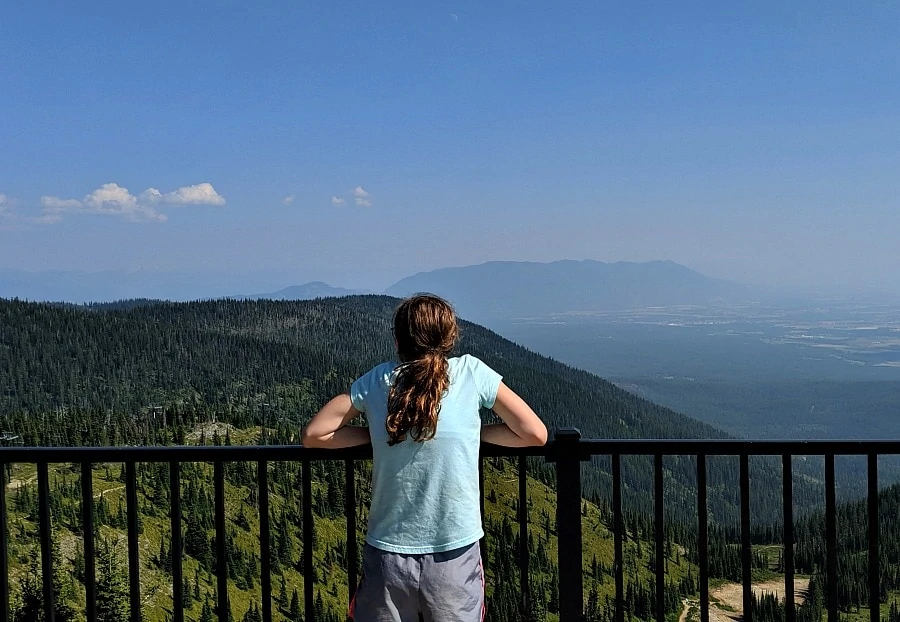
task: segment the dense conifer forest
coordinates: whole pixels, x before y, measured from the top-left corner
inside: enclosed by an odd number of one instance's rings
[[[377,362],[391,359],[390,318],[397,300],[378,295],[298,302],[224,300],[188,303],[140,301],[82,307],[0,300],[0,429],[30,445],[295,444],[300,427],[324,402]],[[530,352],[477,325],[463,323],[459,351],[475,354],[502,373],[506,381],[528,400],[551,428],[576,425],[587,438],[722,438],[717,430],[629,394],[595,376]],[[303,555],[315,556],[315,620],[342,620],[347,600],[348,556],[346,535],[343,463],[313,462],[314,551],[302,551],[301,472],[299,463],[270,463],[274,609],[279,620],[303,621]],[[490,621],[555,618],[559,605],[553,468],[532,460],[528,488],[530,572],[529,611],[522,611],[517,566],[519,503],[512,460],[487,459],[485,514]],[[237,462],[226,467],[228,573],[231,616],[248,622],[260,622],[257,465]],[[215,543],[210,465],[184,464],[181,475],[184,516],[184,605],[188,619],[212,622],[215,608]],[[694,459],[689,457],[665,458],[667,594],[663,608],[677,620],[685,599],[697,597]],[[167,533],[169,495],[168,464],[139,464],[138,473],[142,573],[148,621],[171,618],[171,534]],[[128,619],[127,565],[122,541],[125,527],[122,465],[94,465],[98,604],[109,622]],[[627,512],[625,557],[626,605],[631,616],[649,620],[655,613],[651,465],[645,458],[623,459],[623,487]],[[608,622],[613,619],[612,523],[608,458],[598,457],[584,469],[583,523],[585,532],[586,620]],[[80,551],[80,470],[55,464],[51,476],[57,620],[82,620],[84,561]],[[2,482],[8,487],[15,620],[34,620],[41,614],[36,527],[37,499],[33,465],[5,465]],[[738,496],[735,460],[710,459],[711,575],[724,581],[741,579],[736,530]],[[822,618],[823,519],[814,509],[822,494],[813,475],[794,484],[801,517],[797,530],[797,570],[813,577],[800,620]],[[865,504],[841,506],[841,607],[849,612],[865,603]],[[780,542],[780,472],[773,461],[752,460],[754,543],[769,550]],[[882,493],[883,599],[898,587],[900,491]],[[358,539],[362,541],[369,490],[368,464],[356,463]],[[780,620],[783,604],[764,596],[755,602],[755,620]],[[765,552],[754,556],[754,572],[761,577],[778,572],[778,561]]]
[[[7,301],[0,303],[0,426],[23,436],[29,445],[140,444],[161,442],[160,428],[218,421],[243,429],[251,426],[284,427],[296,430],[331,396],[347,390],[351,381],[376,363],[393,358],[389,321],[397,300],[379,295],[295,302],[226,300],[186,303],[139,301],[81,307]],[[458,350],[474,354],[502,373],[506,381],[528,400],[550,428],[575,425],[591,438],[723,438],[723,432],[634,396],[593,375],[533,353],[480,326],[464,322]],[[719,520],[737,522],[736,460],[714,459],[710,463],[711,512]],[[667,457],[667,506],[681,518],[694,517],[694,464],[691,458]],[[757,458],[753,463],[755,520],[767,520],[781,514],[775,462]],[[650,461],[642,458],[627,458],[622,462],[626,505],[649,511]],[[593,500],[609,497],[608,457],[598,457],[585,473],[585,495]],[[796,491],[798,502],[812,501],[817,493],[800,483]]]

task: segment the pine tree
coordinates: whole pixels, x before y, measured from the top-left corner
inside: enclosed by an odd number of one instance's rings
[[[182,592],[182,608],[186,609],[190,607],[192,603],[192,595],[191,586],[189,578],[186,575],[184,578]]]
[[[303,622],[303,617],[301,612],[298,593],[296,589],[294,589],[292,595],[288,612],[288,619],[292,622]]]
[[[194,600],[199,601],[200,599],[200,585],[199,568],[195,570],[195,576],[193,586],[193,596]]]
[[[97,570],[96,597],[98,622],[127,622],[130,616],[129,593],[128,579],[115,547],[108,541],[104,540],[97,554]]]
[[[289,606],[288,599],[286,591],[286,583],[284,575],[282,573],[280,584],[280,590],[277,599],[278,606],[285,609]]]
[[[260,611],[255,602],[251,602],[251,604],[247,611],[243,617],[243,622],[262,622],[262,617]]]
[[[43,619],[43,602],[41,576],[38,561],[37,548],[32,548],[29,552],[29,562],[28,571],[23,578],[21,594],[21,603],[13,612],[13,622],[36,622]]]
[[[185,534],[184,547],[185,552],[199,561],[203,565],[208,567],[211,562],[211,553],[209,540],[206,533],[201,524],[199,517],[189,515],[186,519],[187,525],[187,529]]]
[[[324,602],[322,598],[321,592],[317,590],[316,595],[314,602],[314,616],[316,620],[320,620],[324,618],[326,613],[325,611]]]

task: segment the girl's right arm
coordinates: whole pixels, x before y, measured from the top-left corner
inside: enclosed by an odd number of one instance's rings
[[[351,447],[370,443],[370,437],[368,427],[351,426],[347,424],[361,414],[353,405],[349,394],[342,394],[329,401],[311,420],[302,432],[301,441],[302,445],[306,447],[335,448]]]
[[[545,425],[525,401],[502,382],[499,386],[495,402],[492,409],[503,422],[502,424],[490,424],[482,427],[481,438],[483,442],[510,447],[543,446],[547,441],[547,430]]]

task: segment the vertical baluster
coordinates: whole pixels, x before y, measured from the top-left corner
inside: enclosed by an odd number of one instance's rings
[[[527,457],[523,455],[518,458],[518,489],[519,495],[518,504],[519,548],[519,561],[520,583],[522,594],[521,604],[523,612],[528,612],[530,607],[529,565],[528,512],[527,487]]]
[[[8,559],[8,534],[7,529],[8,525],[6,501],[7,471],[7,463],[0,461],[0,619],[3,622],[10,622],[10,605],[9,596],[8,573],[9,564]]]
[[[835,458],[833,454],[825,455],[825,490],[826,506],[825,510],[826,528],[826,579],[828,596],[827,600],[828,622],[838,622],[837,577],[836,514],[835,485]]]
[[[656,569],[655,573],[656,595],[656,622],[665,622],[665,567],[664,544],[664,511],[663,488],[663,458],[662,454],[655,454],[654,459],[654,510],[655,544],[655,561]]]
[[[868,454],[867,458],[868,466],[868,497],[867,501],[868,517],[868,532],[869,536],[868,547],[869,564],[868,572],[870,620],[874,622],[880,622],[880,587],[879,564],[879,507],[878,484],[878,454]]]
[[[697,458],[698,531],[699,574],[700,588],[700,622],[709,622],[709,573],[708,550],[708,518],[707,495],[707,456],[701,453]]]
[[[258,461],[257,466],[260,530],[260,552],[262,604],[262,622],[272,622],[271,571],[270,530],[269,501],[268,476],[267,461]]]
[[[303,522],[304,595],[305,607],[305,619],[314,620],[313,573],[313,538],[312,525],[313,527],[311,480],[311,465],[309,459],[304,459],[302,463],[302,500]]]
[[[355,462],[351,460],[345,460],[345,512],[347,531],[347,563],[348,585],[348,598],[351,603],[358,585],[357,561],[356,502],[355,475]]]
[[[479,456],[478,464],[479,474],[479,499],[480,515],[482,523],[484,525],[485,513],[485,488],[484,465],[484,458]],[[487,559],[487,554],[486,533],[479,541],[480,553],[484,563]]]
[[[136,476],[135,461],[126,461],[126,508],[128,528],[127,535],[129,567],[129,587],[131,614],[131,622],[141,622],[140,573],[137,498],[136,487]]]
[[[229,604],[227,585],[228,579],[225,518],[224,465],[222,461],[215,461],[214,467],[215,524],[216,544],[217,608],[219,622],[228,622]]]
[[[95,553],[93,509],[92,465],[88,463],[81,463],[82,513],[82,526],[84,561],[84,580],[86,599],[86,612],[87,622],[97,622],[95,576]]]
[[[621,485],[621,456],[615,453],[612,457],[612,487],[614,522],[614,561],[615,583],[615,622],[624,622],[624,582],[623,549],[624,524],[622,510]]]
[[[742,549],[742,571],[744,622],[752,622],[752,604],[753,600],[752,585],[752,552],[750,536],[750,506],[749,483],[749,458],[748,454],[741,454],[740,459],[740,494],[741,502],[740,513]]]
[[[51,518],[49,500],[49,484],[48,465],[45,461],[37,464],[38,476],[39,516],[39,525],[42,567],[43,596],[47,622],[54,622],[55,616],[55,607],[53,589],[53,570],[52,561]]]
[[[554,443],[558,452],[556,456],[557,486],[557,523],[559,568],[560,622],[580,621],[583,615],[584,594],[582,557],[583,553],[582,540],[581,507],[581,463],[578,445],[581,433],[573,428],[557,430]]]
[[[783,556],[785,579],[785,622],[795,622],[796,618],[794,587],[794,560],[793,513],[792,458],[790,454],[784,454],[782,458],[783,486]]]
[[[180,467],[180,463],[172,460],[169,464],[170,486],[170,527],[172,539],[171,546],[173,593],[173,606],[174,622],[184,622],[183,597],[183,555],[181,517]]]

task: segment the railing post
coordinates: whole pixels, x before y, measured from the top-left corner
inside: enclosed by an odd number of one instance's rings
[[[556,431],[554,439],[557,480],[557,531],[558,541],[560,622],[580,622],[583,617],[584,595],[582,564],[581,477],[581,465],[582,457],[579,448],[581,433],[577,428],[563,428]]]

